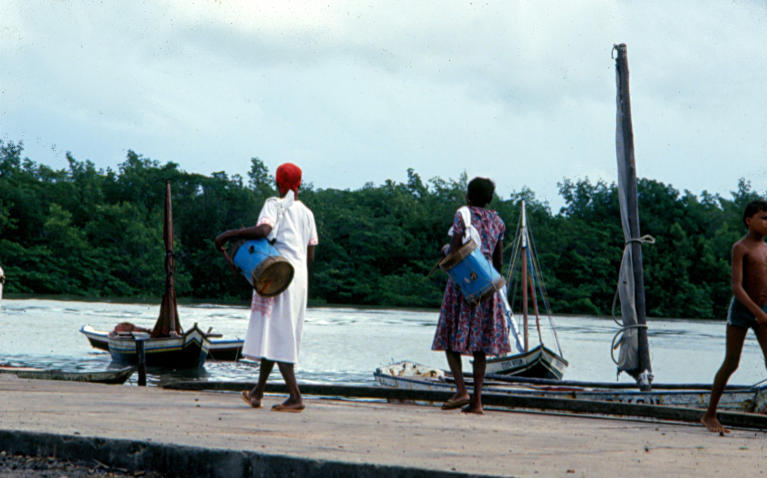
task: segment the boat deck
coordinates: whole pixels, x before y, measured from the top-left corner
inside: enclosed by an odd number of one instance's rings
[[[442,412],[436,407],[396,404],[309,399],[303,414],[272,413],[267,408],[283,398],[275,396],[265,398],[266,409],[250,409],[233,393],[171,391],[154,388],[24,380],[9,376],[0,376],[0,401],[4,404],[0,417],[0,431],[52,433],[71,436],[114,438],[219,449],[240,450],[299,459],[335,461],[357,464],[371,463],[442,471],[501,476],[560,476],[613,477],[617,473],[626,476],[757,476],[763,467],[765,433],[735,429],[726,439],[706,432],[697,426],[524,413],[489,411],[483,416],[469,416],[456,412]]]

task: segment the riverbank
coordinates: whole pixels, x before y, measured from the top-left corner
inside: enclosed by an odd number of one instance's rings
[[[128,468],[130,459],[140,459],[142,449],[150,446],[154,454],[170,453],[163,466],[186,463],[200,452],[221,466],[239,460],[257,461],[259,467],[286,467],[306,472],[335,469],[356,470],[370,476],[411,476],[418,470],[430,470],[434,476],[457,474],[501,476],[574,476],[595,477],[640,474],[674,476],[714,476],[726,471],[729,476],[759,475],[765,451],[765,433],[735,430],[726,439],[706,432],[699,426],[490,411],[485,416],[470,416],[423,406],[309,399],[304,414],[270,413],[269,407],[283,398],[275,396],[265,398],[266,409],[249,409],[236,394],[167,391],[160,389],[22,380],[12,377],[0,377],[0,401],[7,404],[0,413],[0,443],[5,448],[14,436],[41,451],[46,443],[64,447],[74,442],[80,450],[111,452],[111,466]]]

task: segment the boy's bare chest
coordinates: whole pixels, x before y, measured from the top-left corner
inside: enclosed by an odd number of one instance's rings
[[[747,271],[747,274],[751,276],[757,275],[764,280],[767,280],[767,244],[764,244],[757,249],[749,252],[744,258],[744,265]]]

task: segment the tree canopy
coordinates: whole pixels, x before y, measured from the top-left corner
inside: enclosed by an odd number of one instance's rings
[[[92,297],[161,297],[164,286],[162,227],[165,180],[172,184],[177,262],[175,280],[178,296],[211,300],[248,299],[251,292],[246,282],[233,276],[213,245],[214,236],[225,230],[254,224],[265,199],[276,194],[273,177],[262,160],[252,157],[248,179],[218,171],[209,176],[185,172],[174,162],[163,164],[131,151],[115,171],[99,169],[90,161],[81,162],[68,153],[69,168],[57,170],[22,157],[24,144],[0,141],[0,261],[7,275],[7,293],[62,294]],[[411,168],[406,182],[369,183],[356,190],[319,189],[305,183],[298,197],[314,212],[320,239],[315,263],[310,266],[310,299],[315,303],[416,307],[439,307],[447,278],[440,272],[426,276],[436,262],[457,208],[463,205],[468,177],[424,180]],[[724,318],[730,296],[730,254],[732,244],[747,232],[740,219],[745,204],[759,196],[743,178],[729,197],[679,190],[650,178],[638,180],[641,231],[658,239],[655,245],[643,247],[648,314],[659,317]],[[554,313],[609,315],[623,247],[616,185],[586,179],[564,179],[557,185],[565,204],[557,213],[526,187],[504,199],[496,196],[491,204],[507,225],[506,246],[510,243],[519,218],[520,203],[524,198]]]

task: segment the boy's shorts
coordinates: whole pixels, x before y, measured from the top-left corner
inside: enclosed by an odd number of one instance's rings
[[[733,297],[728,311],[727,320],[727,324],[737,326],[745,329],[752,328],[755,332],[759,327],[759,325],[755,318],[754,314],[750,310],[734,297]],[[761,309],[767,312],[767,304]]]

